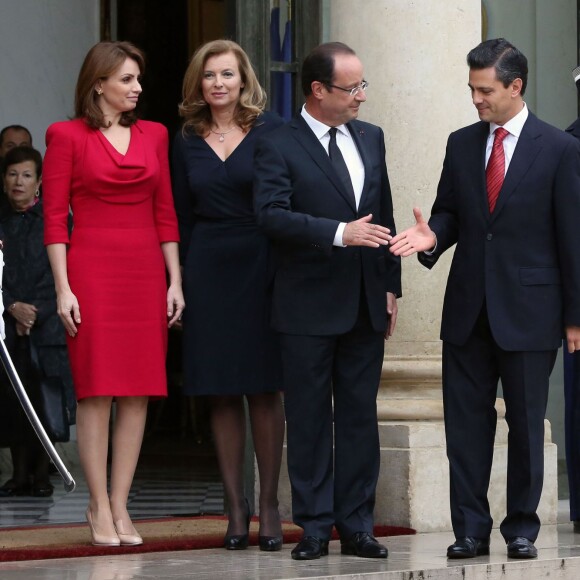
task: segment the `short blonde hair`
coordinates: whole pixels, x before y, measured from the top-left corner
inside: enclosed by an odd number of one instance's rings
[[[201,86],[205,66],[209,58],[227,53],[233,53],[237,60],[243,85],[234,117],[237,124],[246,132],[251,128],[256,119],[263,112],[266,101],[266,93],[260,85],[254,71],[248,56],[238,44],[229,40],[221,39],[208,42],[200,47],[193,55],[186,71],[183,82],[182,101],[178,107],[180,116],[184,118],[183,133],[191,131],[200,136],[205,136],[209,133],[212,123],[212,119],[210,107],[204,99]]]

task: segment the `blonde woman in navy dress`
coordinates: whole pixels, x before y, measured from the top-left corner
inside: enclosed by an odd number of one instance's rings
[[[247,400],[260,480],[260,549],[268,551],[280,550],[282,543],[277,494],[284,430],[284,415],[280,396],[281,374],[277,338],[269,328],[269,287],[271,280],[270,245],[255,223],[252,191],[254,146],[259,137],[283,123],[278,116],[264,111],[265,97],[244,51],[234,41],[218,40],[204,45],[194,54],[184,78],[183,99],[179,109],[184,121],[183,130],[176,136],[173,157],[173,190],[180,229],[185,298],[188,306],[184,314],[184,358],[185,392],[192,395],[210,395],[213,435],[229,508],[229,522],[224,547],[228,549],[245,549],[248,544],[249,508],[243,490],[243,467],[246,426],[243,397]]]

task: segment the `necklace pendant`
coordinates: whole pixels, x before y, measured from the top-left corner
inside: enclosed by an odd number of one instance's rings
[[[220,133],[219,140],[219,142],[224,142],[225,140],[225,135],[224,133]]]

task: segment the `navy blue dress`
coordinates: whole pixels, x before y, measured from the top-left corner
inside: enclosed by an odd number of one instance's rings
[[[281,363],[277,336],[270,328],[270,293],[272,277],[271,249],[267,239],[256,224],[253,205],[253,159],[255,143],[262,135],[284,123],[277,115],[265,112],[225,162],[221,160],[203,138],[193,134],[183,137],[181,131],[176,135],[173,151],[173,190],[181,237],[181,262],[184,267],[183,279],[186,308],[183,316],[184,332],[184,393],[191,395],[228,395],[253,394],[281,390]]]

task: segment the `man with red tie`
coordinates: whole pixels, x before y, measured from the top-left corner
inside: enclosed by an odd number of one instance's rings
[[[447,558],[468,558],[488,554],[492,523],[487,496],[492,463],[496,422],[495,404],[498,383],[501,378],[508,426],[507,513],[500,526],[509,558],[536,558],[535,542],[541,525],[536,512],[543,485],[544,422],[550,375],[563,334],[570,351],[580,350],[580,253],[577,248],[577,233],[580,220],[580,147],[573,137],[539,120],[529,111],[523,99],[527,81],[527,58],[505,38],[483,42],[468,53],[469,87],[481,121],[450,134],[436,198],[428,224],[417,207],[414,211],[417,224],[391,239],[391,252],[405,257],[417,252],[421,263],[431,269],[445,250],[456,246],[443,305],[441,336],[443,343],[443,395],[447,448],[450,470],[451,519],[456,540],[447,550]]]

